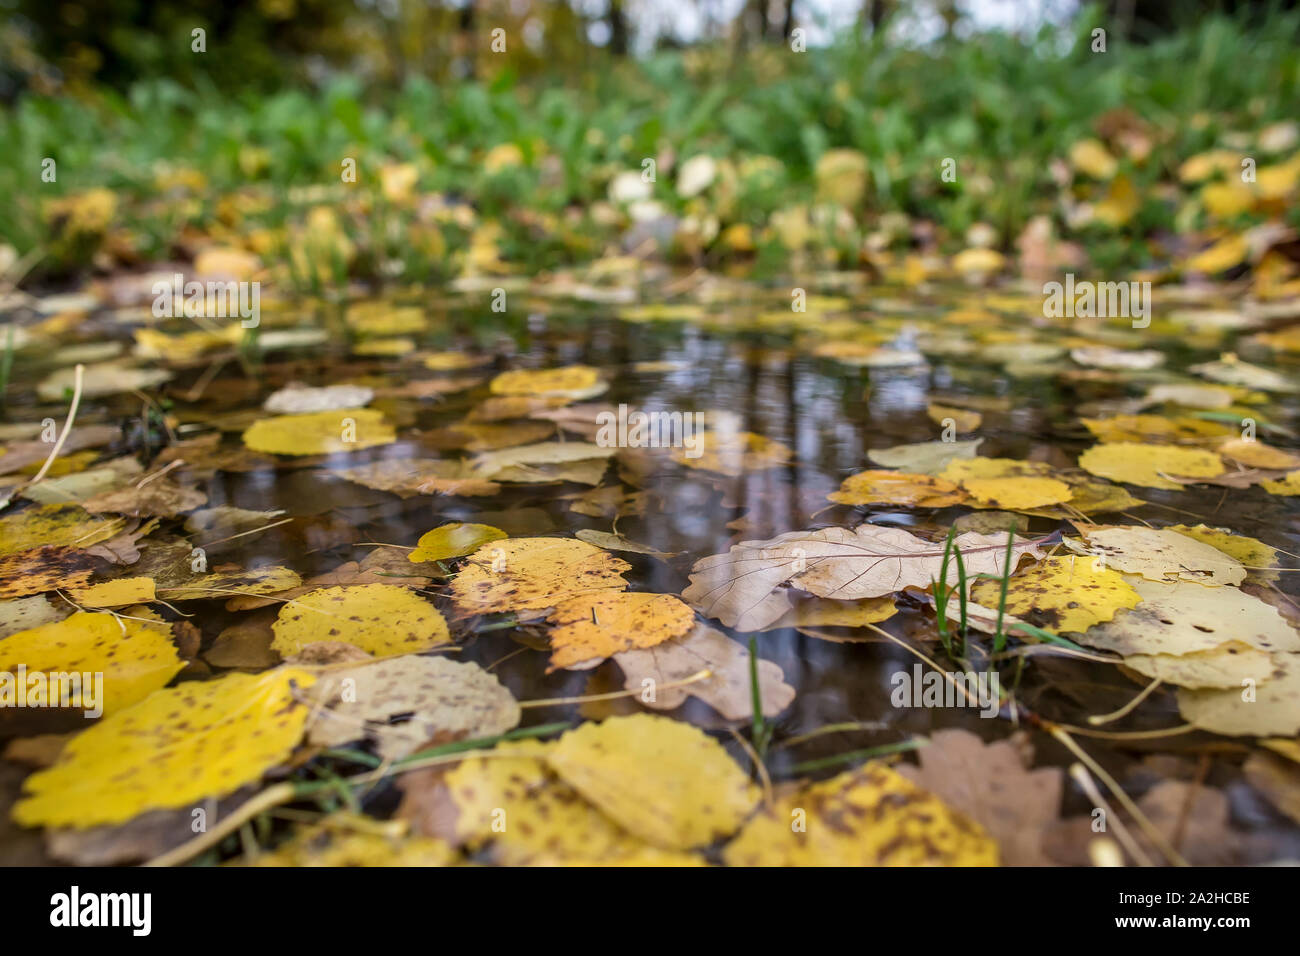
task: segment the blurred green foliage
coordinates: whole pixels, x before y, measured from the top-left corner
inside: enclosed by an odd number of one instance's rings
[[[136,232],[140,258],[167,255],[187,227],[221,222],[218,196],[251,188],[263,190],[257,215],[274,228],[298,217],[312,190],[338,189],[341,159],[357,159],[360,186],[373,191],[384,164],[415,163],[420,189],[473,204],[480,219],[502,221],[511,249],[537,267],[593,256],[607,232],[581,218],[618,172],[640,170],[644,158],[706,154],[731,160],[739,175],[726,201],[713,210],[727,224],[763,226],[777,210],[812,199],[814,165],[827,149],[850,146],[868,157],[871,191],[855,214],[862,225],[893,209],[938,223],[957,236],[977,220],[993,225],[1004,248],[1037,213],[1059,218],[1051,164],[1116,110],[1140,118],[1159,140],[1149,162],[1126,170],[1142,190],[1170,177],[1181,159],[1291,115],[1300,97],[1300,14],[1276,14],[1261,28],[1218,16],[1142,47],[1112,41],[1104,54],[1090,51],[1091,17],[1082,14],[1069,34],[1048,30],[1027,41],[996,32],[918,50],[859,37],[799,54],[781,46],[756,47],[738,58],[731,49],[702,48],[606,63],[575,78],[546,72],[523,83],[511,67],[473,80],[438,82],[415,72],[393,92],[341,74],[321,86],[225,95],[200,78],[193,88],[166,78],[78,97],[25,95],[0,117],[0,237],[21,252],[49,243],[49,219],[41,205],[62,194],[104,185],[118,197],[119,218]],[[1129,237],[1109,236],[1098,243],[1115,264],[1141,265],[1143,246]],[[654,196],[677,216],[699,211],[699,202],[678,197],[668,176],[653,185]],[[1145,206],[1137,224],[1145,231],[1173,228],[1173,211],[1156,202]],[[504,143],[517,145],[524,162],[495,170],[484,165],[485,154]],[[197,170],[203,183],[171,192],[161,185],[177,170]],[[945,157],[956,159],[958,182],[942,183],[937,171]],[[547,224],[564,215],[572,220],[569,238],[557,238]],[[45,156],[58,161],[57,183],[40,181]],[[444,223],[442,237],[454,247],[466,237]],[[540,223],[520,210],[553,218]],[[384,244],[401,250],[400,236]]]

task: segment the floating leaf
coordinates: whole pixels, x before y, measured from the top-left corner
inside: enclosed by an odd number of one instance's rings
[[[564,734],[545,755],[549,766],[586,799],[635,836],[662,848],[683,850],[703,845],[734,832],[758,801],[758,791],[720,745],[695,727],[662,717],[643,714],[610,718],[598,724],[589,722]]]
[[[404,587],[384,583],[324,588],[309,593],[284,604],[273,626],[275,637],[272,647],[285,657],[298,653],[308,644],[327,641],[347,643],[376,656],[392,656],[422,651],[447,643],[450,635],[446,623],[434,606]]]
[[[13,809],[13,819],[24,826],[63,826],[77,828],[123,822],[149,810],[190,805],[209,797],[218,797],[260,779],[263,773],[286,759],[301,736],[308,709],[295,699],[296,688],[305,688],[315,680],[306,670],[282,668],[258,675],[230,674],[208,682],[191,682],[155,692],[138,704],[107,717],[68,742],[54,767],[31,774],[23,785],[27,795]]]
[[[1056,632],[1086,631],[1091,626],[1111,619],[1120,610],[1136,606],[1142,599],[1117,571],[1099,568],[1095,559],[1089,557],[1050,556],[1013,575],[1008,582],[1005,610],[1035,625]],[[1002,582],[981,579],[971,589],[971,598],[981,605],[998,607]]]
[[[83,606],[95,608],[118,607],[153,602],[156,597],[154,579],[147,577],[130,577],[99,583],[83,588],[69,588],[69,597],[75,602]]]
[[[487,544],[470,556],[451,584],[450,593],[458,611],[464,615],[551,608],[567,599],[592,592],[626,589],[627,583],[620,575],[631,568],[629,564],[588,543],[574,539],[534,537],[508,539]]]
[[[1140,575],[1152,581],[1180,580],[1215,586],[1240,584],[1246,578],[1246,570],[1237,560],[1210,545],[1172,530],[1134,527],[1090,527],[1084,533],[1091,553],[1103,557],[1107,565],[1123,572]]]
[[[323,706],[308,731],[309,742],[323,747],[337,746],[364,739],[373,741],[380,756],[388,760],[404,758],[429,742],[494,737],[518,726],[521,711],[514,697],[496,678],[475,663],[451,661],[441,657],[406,655],[346,669],[326,671],[311,689],[309,695]]]
[[[842,504],[862,506],[877,504],[887,504],[914,507],[943,507],[963,501],[967,497],[956,484],[930,475],[881,470],[870,470],[850,476],[843,481],[839,490],[828,495],[829,500]]]
[[[1112,480],[1141,486],[1171,490],[1181,490],[1183,486],[1162,476],[1171,475],[1192,478],[1208,478],[1218,476],[1224,472],[1223,464],[1217,455],[1207,451],[1167,445],[1121,442],[1094,446],[1080,455],[1078,462],[1080,467],[1092,474]]]
[[[11,635],[0,643],[0,687],[23,664],[30,673],[102,674],[102,699],[94,702],[107,714],[112,714],[136,703],[167,683],[184,666],[171,639],[171,627],[160,620],[156,623],[104,613],[78,612],[65,619]],[[93,709],[85,694],[93,694],[90,687],[83,685],[81,703],[72,702],[79,709]]]
[[[694,626],[694,611],[673,595],[618,591],[603,591],[569,598],[555,606],[548,619],[555,627],[550,636],[552,649],[549,671],[583,665],[592,665],[619,652],[635,648],[648,648],[688,633]]]
[[[243,433],[244,444],[252,450],[272,454],[303,456],[356,451],[393,442],[397,436],[379,410],[354,408],[295,415],[284,415],[257,421]]]
[[[452,522],[435,528],[421,536],[416,547],[408,556],[411,562],[429,562],[461,557],[472,553],[488,542],[507,538],[506,532],[488,525],[457,522]]]
[[[980,826],[881,763],[869,763],[776,801],[775,805],[755,815],[722,853],[729,866],[992,866],[998,863],[998,848]]]
[[[1201,729],[1225,735],[1249,735],[1253,736],[1284,735],[1293,736],[1300,732],[1300,653],[1273,654],[1274,671],[1268,680],[1257,685],[1249,697],[1241,685],[1225,690],[1196,690],[1184,688],[1178,691],[1179,710],[1184,718]]]
[[[639,692],[638,700],[647,707],[658,710],[670,710],[681,706],[689,695],[702,700],[728,720],[751,719],[753,714],[753,701],[750,654],[743,644],[704,624],[696,624],[688,634],[647,649],[626,650],[613,656],[624,673],[625,688]],[[795,696],[795,688],[785,682],[781,668],[773,662],[759,659],[757,666],[762,713],[773,718],[788,708]],[[703,669],[710,672],[710,677],[677,687],[666,686],[697,676]]]
[[[781,585],[787,583],[820,597],[849,600],[893,594],[907,587],[925,588],[942,577],[944,545],[915,537],[901,529],[862,525],[855,529],[832,528],[811,532],[791,532],[767,541],[745,541],[731,547],[730,552],[697,561],[690,576],[691,584],[681,595],[708,615],[740,630],[762,630],[781,618],[793,605]],[[955,538],[955,547],[961,550],[968,575],[986,573],[1001,575],[1007,537],[969,532]],[[1013,562],[1025,555],[1042,557],[1037,545],[1025,538],[1015,540]],[[954,557],[946,573],[949,580],[957,579]]]

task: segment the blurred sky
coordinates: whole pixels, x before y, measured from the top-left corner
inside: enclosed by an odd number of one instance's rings
[[[743,7],[746,0],[636,0],[626,5],[637,47],[649,48],[657,36],[673,36],[686,43],[697,40],[711,25],[729,23]],[[1030,34],[1042,25],[1066,23],[1080,8],[1079,0],[957,0],[956,6],[962,17],[958,33],[998,29]],[[808,30],[808,40],[813,46],[825,43],[836,30],[852,26],[860,14],[863,0],[796,0],[795,19]],[[899,40],[921,44],[940,36],[944,25],[934,0],[902,0],[891,27]],[[606,10],[607,0],[573,0],[574,7],[596,18]],[[599,21],[591,25],[591,42],[601,45],[608,40],[608,27]]]

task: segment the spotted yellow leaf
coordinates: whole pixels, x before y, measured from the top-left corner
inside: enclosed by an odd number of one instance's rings
[[[171,639],[171,626],[161,621],[154,623],[107,613],[77,612],[62,620],[16,633],[0,641],[0,704],[4,703],[6,678],[11,682],[20,665],[29,673],[78,674],[82,686],[81,701],[71,703],[80,709],[100,708],[109,715],[137,703],[168,682],[184,666]],[[102,674],[102,699],[90,702],[86,695],[92,690],[86,685],[93,674]]]
[[[735,832],[758,800],[758,790],[718,742],[691,725],[655,715],[638,714],[625,717],[611,717],[600,723],[587,723],[564,734],[546,754],[549,766],[586,799],[635,836],[661,848],[683,850],[703,845]]]
[[[694,628],[694,611],[674,595],[619,591],[601,591],[570,598],[557,605],[548,619],[555,627],[551,634],[552,653],[549,670],[596,663],[624,650],[651,647],[687,633]]]
[[[995,866],[999,860],[997,844],[979,825],[883,764],[873,762],[802,789],[755,815],[723,852],[724,861],[732,866]]]
[[[627,583],[621,575],[632,566],[599,548],[577,539],[536,537],[507,539],[486,544],[468,558],[463,568],[451,582],[450,593],[457,610],[464,615],[551,608],[567,599],[592,592],[626,589]]]
[[[283,605],[273,625],[274,637],[271,647],[285,657],[296,654],[309,644],[320,642],[340,642],[353,645],[377,657],[394,656],[422,651],[447,643],[450,634],[441,613],[431,604],[405,587],[387,584],[366,584],[324,588],[309,592]]]
[[[256,675],[232,673],[208,682],[190,682],[156,692],[135,705],[110,716],[70,740],[54,765],[29,776],[24,785],[26,796],[13,807],[12,816],[20,825],[81,828],[125,822],[149,810],[191,806],[210,797],[219,797],[253,782],[287,758],[301,736],[309,709],[295,699],[296,688],[309,686],[314,678],[306,670],[281,668]]]

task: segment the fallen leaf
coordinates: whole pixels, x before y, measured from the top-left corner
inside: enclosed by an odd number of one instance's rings
[[[998,863],[998,847],[979,825],[883,764],[872,762],[796,792],[755,815],[723,851],[724,861],[730,866],[992,866]]]
[[[1210,478],[1222,474],[1225,468],[1217,455],[1207,451],[1168,445],[1121,442],[1093,446],[1080,455],[1078,461],[1079,466],[1093,475],[1124,483],[1169,490],[1180,490],[1183,486],[1163,476],[1173,475],[1191,478]]]
[[[308,742],[322,747],[337,747],[359,740],[370,740],[381,758],[395,760],[410,755],[435,738],[441,742],[497,736],[518,726],[521,711],[513,695],[492,675],[476,664],[455,662],[441,657],[405,655],[341,670],[331,669],[322,675],[308,693],[321,706],[308,729]]]
[[[709,615],[738,630],[761,630],[782,617],[793,607],[788,596],[778,587],[786,582],[820,597],[848,600],[889,595],[908,587],[925,588],[934,580],[942,580],[943,546],[911,535],[904,530],[864,524],[855,529],[832,528],[811,532],[791,532],[767,541],[745,541],[731,547],[730,552],[697,561],[690,576],[691,584],[681,595]],[[1006,538],[969,532],[956,538],[953,546],[961,551],[968,575],[1001,574],[1006,550]],[[1024,556],[1042,557],[1035,543],[1021,537],[1014,542],[1013,562]],[[947,578],[956,581],[955,558],[951,558]]]
[[[380,411],[364,408],[352,408],[297,415],[284,415],[257,421],[243,433],[243,442],[249,449],[269,454],[304,456],[351,452],[391,443],[397,439],[395,433]]]
[[[1058,819],[1063,795],[1063,771],[1055,766],[1029,770],[1021,751],[1008,739],[986,744],[972,732],[956,729],[934,731],[928,744],[917,751],[920,767],[902,766],[899,773],[955,810],[965,814],[982,826],[998,843],[1001,864],[1011,866],[1052,865],[1041,846],[1044,830]]]
[[[295,699],[295,689],[308,687],[315,680],[306,670],[282,668],[258,675],[231,674],[203,683],[190,682],[154,693],[137,704],[105,718],[70,741],[53,767],[32,774],[25,783],[26,797],[14,806],[12,817],[23,826],[64,826],[77,829],[123,822],[149,810],[185,806],[210,797],[219,797],[260,779],[263,773],[286,759],[301,736],[308,709]]]
[[[447,643],[450,639],[446,622],[434,606],[404,587],[385,583],[325,588],[310,592],[283,605],[273,627],[275,639],[271,647],[285,657],[295,654],[308,644],[320,641],[332,641],[350,644],[376,656],[391,656],[419,652]]]
[[[627,831],[649,843],[665,849],[686,850],[734,833],[758,800],[758,791],[720,745],[695,727],[658,716],[640,714],[624,717],[611,717],[598,724],[589,722],[565,733],[545,754],[548,766],[580,794]]]
[[[593,592],[625,589],[628,585],[621,575],[632,568],[629,564],[586,542],[573,539],[536,537],[508,539],[487,544],[470,556],[451,583],[450,596],[461,616],[479,614],[552,608],[566,599]]]
[[[414,550],[409,553],[408,558],[410,562],[431,562],[461,557],[472,553],[489,542],[506,538],[506,532],[488,525],[457,522],[452,522],[433,529],[420,537]]]
[[[548,673],[558,669],[593,665],[621,651],[651,647],[690,632],[694,626],[694,611],[673,595],[620,591],[602,591],[569,598],[557,604],[547,620],[555,626],[550,635],[552,651]]]
[[[750,719],[753,715],[750,654],[743,644],[704,624],[696,624],[689,633],[649,648],[623,651],[612,657],[623,671],[625,688],[639,692],[638,700],[647,707],[657,710],[671,710],[681,706],[689,695],[703,701],[728,720]],[[795,688],[785,682],[780,666],[761,658],[757,663],[762,714],[774,718],[788,707],[795,697]],[[702,670],[710,671],[710,677],[679,687],[666,686],[695,676]]]

